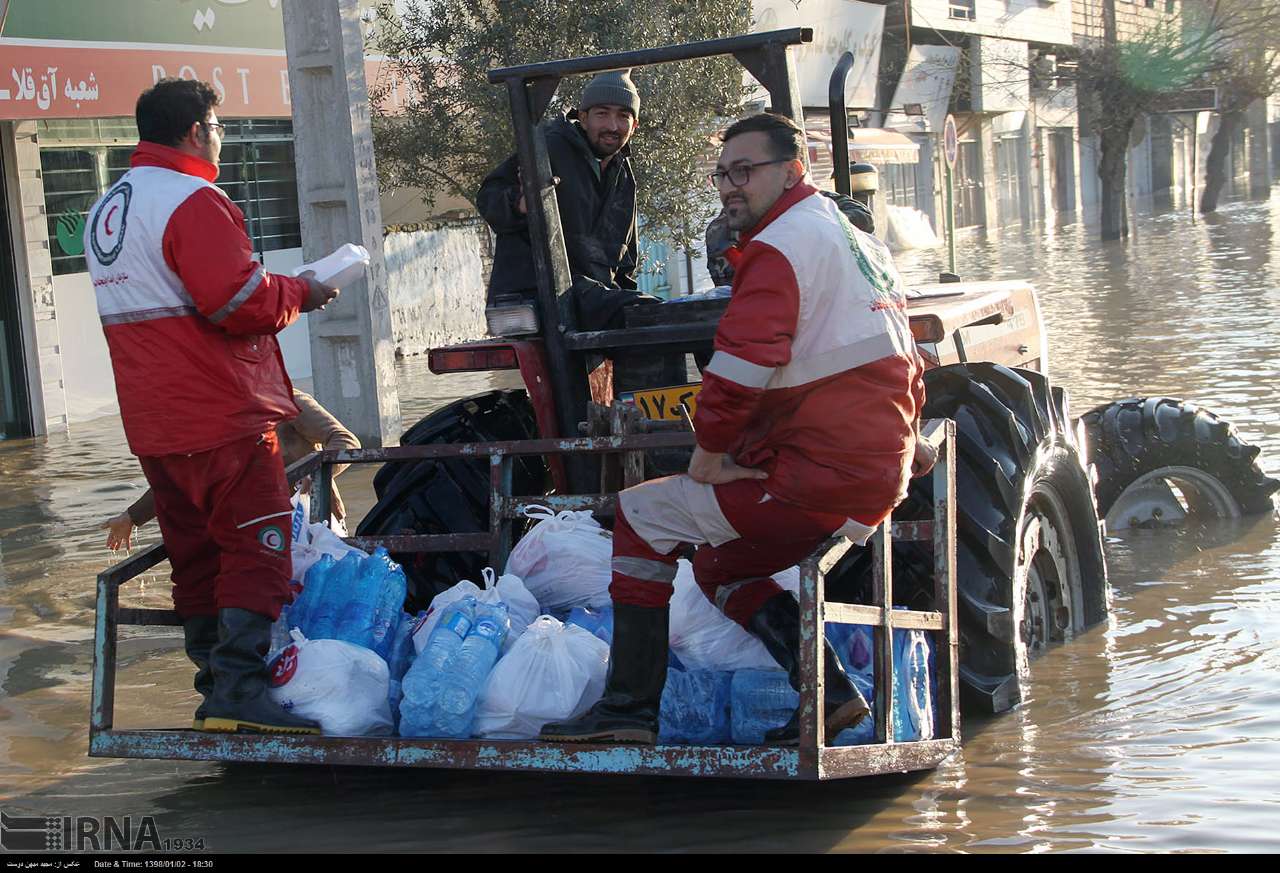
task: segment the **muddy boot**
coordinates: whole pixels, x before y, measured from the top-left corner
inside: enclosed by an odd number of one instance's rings
[[[213,692],[207,703],[204,724],[204,731],[225,732],[320,734],[319,724],[290,714],[271,700],[268,694],[269,674],[264,658],[269,646],[272,622],[268,617],[244,609],[224,608],[218,611],[218,643],[213,647],[209,660],[214,676]]]
[[[655,608],[616,604],[614,608],[614,629],[605,694],[584,716],[572,721],[546,724],[542,729],[540,739],[561,742],[582,742],[655,744],[657,738],[661,695],[665,684],[668,661],[668,607]]]
[[[751,618],[748,629],[763,643],[770,654],[788,673],[790,684],[798,693],[801,683],[799,658],[800,624],[799,604],[791,594],[784,592],[773,597]],[[864,698],[847,676],[831,644],[824,640],[825,695],[824,702],[826,736],[828,743],[842,730],[855,726],[869,713],[870,709]],[[796,745],[799,740],[799,707],[785,726],[766,732],[765,743],[779,745]]]
[[[195,713],[192,728],[198,731],[203,729],[209,699],[213,691],[213,674],[209,662],[211,650],[218,641],[218,620],[216,616],[192,616],[183,622],[186,654],[198,669],[193,682],[195,690],[201,694],[202,700]]]

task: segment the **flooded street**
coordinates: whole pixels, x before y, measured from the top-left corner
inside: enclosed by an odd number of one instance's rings
[[[47,440],[0,442],[0,803],[8,815],[154,815],[162,837],[205,840],[207,848],[225,851],[387,852],[433,850],[758,851],[1279,851],[1280,654],[1271,635],[1280,632],[1280,537],[1271,515],[1189,530],[1127,532],[1107,544],[1113,592],[1111,620],[1033,663],[1028,699],[1011,714],[966,722],[964,751],[935,771],[822,785],[299,767],[105,760],[87,758],[95,575],[112,562],[97,525],[135,499],[143,480],[116,419],[105,419]],[[1096,227],[1079,223],[971,237],[960,246],[959,272],[965,279],[1028,278],[1037,285],[1048,328],[1050,378],[1069,388],[1073,414],[1127,395],[1167,395],[1201,401],[1262,447],[1266,472],[1280,476],[1280,226],[1280,188],[1269,199],[1231,202],[1208,220],[1150,206],[1134,220],[1136,235],[1126,246],[1099,244]],[[115,723],[121,727],[163,727],[187,722],[195,703],[190,668],[174,630],[128,627],[122,631]],[[439,381],[418,357],[399,364],[406,425],[441,403],[491,386],[482,374]],[[167,574],[155,572],[121,596],[125,606],[169,607]],[[351,470],[341,482],[355,519],[372,504],[371,471]],[[910,280],[928,281],[946,261],[942,249],[899,259]],[[149,524],[142,545],[159,536]]]

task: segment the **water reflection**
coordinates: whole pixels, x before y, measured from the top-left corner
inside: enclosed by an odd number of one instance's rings
[[[1108,543],[1114,594],[1110,621],[1033,663],[1026,703],[1004,717],[966,722],[964,751],[933,772],[825,785],[220,765],[86,759],[94,575],[109,563],[97,523],[130,502],[143,482],[115,420],[104,420],[47,441],[0,442],[0,797],[7,812],[156,815],[163,836],[204,837],[215,849],[405,850],[834,850],[1027,852],[1073,850],[1280,849],[1273,827],[1280,800],[1271,772],[1280,752],[1280,657],[1270,643],[1280,618],[1280,541],[1272,518],[1225,522],[1189,532],[1133,531]],[[1036,236],[1017,231],[970,238],[961,249],[960,272],[968,278],[1029,278],[1038,285],[1049,329],[1053,379],[1070,388],[1076,413],[1119,396],[1165,394],[1199,399],[1264,448],[1263,464],[1274,476],[1280,463],[1280,400],[1276,394],[1280,245],[1271,227],[1280,215],[1280,196],[1265,202],[1230,203],[1213,220],[1191,222],[1185,211],[1139,215],[1130,245],[1099,245],[1095,228],[1068,221]],[[141,727],[180,724],[196,702],[178,637],[159,629],[128,628],[121,639],[116,723]],[[443,383],[429,378],[421,358],[400,363],[401,402],[407,424],[449,398],[475,393],[496,383],[479,373]],[[166,606],[169,584],[160,571],[125,596],[130,605]],[[342,486],[357,517],[371,504],[370,471],[351,470]],[[902,259],[905,271],[922,281],[936,273],[946,255],[928,251]]]

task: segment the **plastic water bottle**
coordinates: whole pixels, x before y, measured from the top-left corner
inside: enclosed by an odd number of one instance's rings
[[[386,659],[388,664],[390,676],[393,681],[401,681],[407,673],[416,655],[412,640],[412,635],[420,619],[425,615],[425,610],[416,618],[400,613],[398,625],[394,634],[394,639]]]
[[[468,596],[448,606],[433,630],[424,649],[416,658],[402,681],[403,700],[401,706],[402,725],[400,733],[404,736],[428,735],[432,725],[432,715],[446,667],[455,659],[475,621],[476,601],[474,597]]]
[[[292,605],[290,611],[291,627],[301,628],[310,637],[309,616],[313,613],[315,605],[322,596],[323,589],[326,585],[336,563],[331,555],[325,554],[304,575],[304,583],[302,592]]]
[[[921,629],[895,630],[894,647],[895,676],[894,687],[894,732],[896,741],[925,740],[933,739],[935,712],[931,667],[932,647],[929,635]]]
[[[290,636],[290,619],[291,605],[284,605],[281,610],[278,620],[272,624],[269,651],[266,659],[268,663],[272,662],[278,653],[293,642]]]
[[[732,673],[727,671],[698,670],[694,671],[669,670],[661,700],[659,724],[659,743],[723,744],[732,740],[730,717]]]
[[[353,589],[362,563],[361,553],[351,552],[338,561],[329,574],[318,599],[309,612],[308,619],[311,629],[307,635],[309,639],[330,639],[334,638],[341,611]]]
[[[509,630],[510,623],[506,603],[499,602],[495,604],[479,604],[476,608],[476,620],[457,654],[446,668],[436,705],[436,726],[442,736],[464,738],[469,736],[478,696],[499,656],[501,648]]]
[[[565,623],[579,626],[605,642],[611,644],[613,633],[613,610],[610,605],[599,609],[594,609],[583,607],[575,607],[570,612]]]
[[[734,744],[763,744],[766,732],[785,725],[799,705],[799,694],[791,687],[786,671],[746,669],[734,672],[731,684],[731,733]]]
[[[379,601],[376,606],[372,624],[373,649],[386,660],[390,661],[390,654],[397,641],[397,633],[404,617],[404,603],[407,593],[407,580],[399,565],[387,559],[388,572],[383,578]],[[379,548],[384,557],[386,551]],[[375,558],[379,557],[375,551]]]
[[[374,555],[361,560],[354,584],[349,591],[346,603],[342,606],[334,632],[334,638],[366,648],[373,648],[375,631],[375,615],[383,594],[383,586],[388,570],[387,562]]]

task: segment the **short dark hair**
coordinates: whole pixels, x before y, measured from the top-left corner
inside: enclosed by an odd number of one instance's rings
[[[135,116],[141,140],[175,147],[187,134],[193,124],[205,121],[209,113],[220,101],[216,92],[208,83],[171,77],[161,79],[140,95],[136,104]]]
[[[767,136],[773,158],[779,160],[801,160],[805,144],[803,129],[789,117],[772,113],[761,113],[738,120],[721,135],[722,142],[726,142],[739,135],[752,132],[764,132]]]

